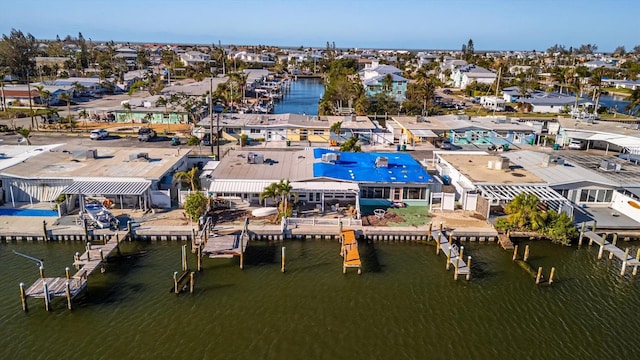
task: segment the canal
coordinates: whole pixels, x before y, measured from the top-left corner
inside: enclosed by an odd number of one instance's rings
[[[324,92],[324,86],[321,79],[315,78],[299,78],[296,80],[292,80],[289,90],[284,95],[282,100],[275,104],[274,113],[278,114],[291,113],[295,114],[316,115],[318,114],[318,104]]]
[[[124,256],[110,261],[104,274],[98,272],[90,278],[88,291],[76,300],[75,309],[68,312],[64,298],[55,298],[52,312],[46,313],[41,299],[29,299],[30,312],[21,311],[18,283],[25,282],[28,286],[38,278],[37,264],[13,254],[14,250],[44,259],[47,276],[63,276],[65,266],[70,266],[74,252],[83,250],[82,242],[39,243],[13,242],[0,244],[0,358],[205,359],[450,359],[454,358],[471,359],[636,359],[639,328],[637,311],[640,306],[639,277],[618,276],[620,265],[617,261],[596,260],[597,248],[564,247],[545,242],[532,242],[530,262],[534,267],[542,266],[546,276],[553,265],[557,270],[553,286],[535,285],[533,278],[511,261],[511,253],[502,250],[494,243],[466,243],[465,253],[473,256],[473,279],[454,281],[452,271],[446,272],[444,256],[435,256],[435,247],[424,242],[360,242],[363,275],[353,270],[343,276],[338,242],[326,240],[284,241],[287,251],[287,273],[280,273],[280,243],[252,242],[248,247],[243,271],[238,268],[238,259],[203,259],[203,271],[196,275],[195,294],[170,294],[172,273],[180,269],[180,242],[125,242]],[[189,253],[190,268],[195,268],[195,258]]]

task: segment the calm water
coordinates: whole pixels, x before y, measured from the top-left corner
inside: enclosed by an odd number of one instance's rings
[[[554,286],[535,286],[533,279],[513,262],[509,253],[492,244],[467,244],[466,252],[474,258],[472,281],[452,280],[452,271],[446,272],[444,256],[436,257],[434,247],[423,243],[391,243],[359,244],[365,272],[359,277],[354,270],[343,276],[337,241],[286,241],[288,273],[280,273],[279,244],[252,241],[247,251],[245,271],[238,270],[238,259],[203,259],[204,271],[196,276],[196,294],[170,295],[172,272],[180,269],[180,243],[126,243],[126,254],[143,253],[111,262],[105,274],[96,273],[90,280],[88,292],[76,301],[76,309],[68,312],[64,298],[55,298],[53,311],[46,314],[42,300],[30,298],[28,314],[21,311],[18,287],[20,280],[30,285],[38,276],[36,264],[11,253],[14,249],[44,259],[48,276],[62,276],[75,251],[83,251],[81,242],[49,244],[19,242],[0,245],[0,359],[52,358],[129,359],[478,359],[635,359],[638,355],[640,277],[619,277],[619,261],[596,260],[597,248],[568,248],[540,242],[532,243],[531,263],[548,271],[552,265],[558,269]],[[191,267],[195,268],[195,258],[189,253]]]
[[[322,96],[324,91],[324,87],[321,79],[315,79],[303,78],[292,82],[289,91],[284,96],[282,100],[275,104],[274,113],[279,114],[288,113],[312,115],[318,115],[318,103]]]

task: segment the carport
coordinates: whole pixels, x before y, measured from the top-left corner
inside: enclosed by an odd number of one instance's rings
[[[120,209],[131,208],[138,208],[146,211],[150,205],[150,196],[149,192],[151,184],[151,180],[139,179],[101,179],[99,180],[77,180],[63,190],[62,194],[68,195],[66,205],[68,210],[75,207],[73,203],[69,203],[74,194],[79,198],[79,204],[84,204],[86,197],[91,197],[98,198],[104,201],[112,203],[114,207],[120,207]]]

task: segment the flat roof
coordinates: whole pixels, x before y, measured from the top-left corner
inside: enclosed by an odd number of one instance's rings
[[[531,172],[519,166],[513,166],[513,164],[507,169],[488,169],[488,161],[501,158],[490,155],[466,154],[463,152],[458,152],[454,154],[439,154],[440,158],[456,169],[474,183],[509,184],[520,184],[545,183],[545,181]]]
[[[313,150],[290,151],[280,151],[240,150],[230,151],[227,156],[223,157],[220,163],[212,173],[213,178],[218,179],[233,179],[262,180],[273,182],[285,179],[292,181],[308,180],[313,178]],[[265,163],[259,164],[252,164],[248,163],[248,154],[251,153],[263,156]],[[267,162],[268,158],[272,160]]]
[[[595,120],[591,122],[582,121],[575,119],[564,117],[559,117],[557,120],[562,130],[574,130],[583,132],[598,133],[606,133],[636,137],[640,142],[640,131],[637,124],[622,123],[613,121]]]
[[[158,179],[165,175],[168,171],[189,154],[190,149],[164,148],[118,148],[82,147],[68,144],[64,144],[47,151],[41,151],[39,155],[31,157],[3,170],[1,175],[31,179],[36,178],[72,178],[78,180],[84,178],[129,178]],[[96,149],[98,158],[83,159],[82,153],[86,154],[91,149]],[[130,159],[130,156],[142,153],[148,154],[148,160],[144,158]]]
[[[405,153],[351,152],[341,152],[325,149],[317,148],[313,150],[313,155],[316,161],[313,165],[313,175],[317,178],[327,178],[346,181],[362,183],[434,183],[433,179],[417,161],[410,155]],[[322,156],[326,154],[335,154],[339,155],[339,159],[335,161],[322,161]],[[386,158],[389,165],[379,167],[375,165],[379,158]]]
[[[348,116],[321,116],[320,119],[324,119],[328,120],[329,127],[338,122],[342,122],[341,128],[345,129],[362,130],[372,130],[377,128],[367,116],[354,116],[356,117]]]

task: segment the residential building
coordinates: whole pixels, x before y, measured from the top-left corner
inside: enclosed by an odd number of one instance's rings
[[[366,64],[364,69],[359,74],[364,86],[365,93],[369,98],[380,93],[387,93],[394,98],[395,102],[403,102],[406,98],[406,93],[409,80],[401,76],[402,72],[400,69],[390,65],[380,65],[378,61],[374,61],[370,64]],[[391,88],[386,88],[385,81],[390,77]]]
[[[493,72],[483,68],[476,65],[470,64],[472,65],[467,65],[457,68],[452,72],[451,77],[452,82],[454,87],[457,87],[461,89],[465,89],[468,85],[474,82],[482,84],[487,84],[489,85],[494,83],[497,77],[497,75]]]
[[[196,51],[186,51],[186,52],[179,54],[180,61],[186,66],[192,66],[204,63],[211,63],[211,55]]]

